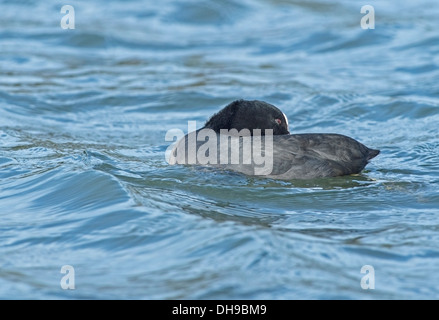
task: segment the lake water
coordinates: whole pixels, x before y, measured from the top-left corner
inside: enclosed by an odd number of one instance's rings
[[[235,0],[209,1],[2,1],[0,10],[0,298],[7,299],[359,299],[439,299],[439,5],[436,0],[408,1]],[[228,103],[239,98],[264,100],[281,108],[289,116],[291,133],[328,132],[348,135],[381,152],[361,175],[306,181],[277,181],[200,168],[168,165],[163,156],[170,143],[165,141],[166,131],[175,128],[187,130],[187,121],[197,121],[200,128],[206,119]],[[61,29],[61,7],[67,3],[75,8],[75,29]],[[75,290],[61,289],[61,266],[71,265],[75,272]],[[375,29],[361,29],[362,5],[372,5],[375,10]],[[365,264],[374,268],[375,289],[364,290],[361,285],[362,276],[371,279],[371,268],[364,274],[360,271]]]

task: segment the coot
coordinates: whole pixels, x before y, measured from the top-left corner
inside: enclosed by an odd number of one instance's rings
[[[201,165],[218,167],[249,175],[285,180],[298,179],[307,179],[347,175],[360,173],[371,159],[380,154],[379,150],[371,149],[351,138],[340,134],[290,134],[288,128],[288,120],[284,113],[276,107],[263,101],[256,101],[238,100],[231,103],[209,119],[203,128],[188,134],[174,145],[168,162],[172,164]]]

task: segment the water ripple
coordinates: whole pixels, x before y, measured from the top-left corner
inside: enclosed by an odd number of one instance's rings
[[[375,30],[360,29],[361,6],[350,1],[224,0],[210,3],[166,1],[103,1],[76,1],[76,30],[60,29],[60,4],[56,1],[1,1],[0,42],[0,274],[0,298],[42,299],[305,299],[433,299],[439,297],[437,267],[438,261],[439,155],[438,132],[439,72],[436,1],[398,2],[398,11],[390,0],[375,4],[377,18]],[[196,120],[199,126],[221,107],[238,98],[266,100],[280,107],[289,116],[291,132],[331,132],[349,135],[382,152],[361,175],[305,181],[280,181],[250,177],[220,170],[167,165],[164,155],[169,143],[163,138],[169,129],[187,130],[187,120]],[[67,264],[75,266],[77,290],[67,292],[60,289],[60,267]],[[376,291],[360,289],[361,269],[365,264],[376,267]]]

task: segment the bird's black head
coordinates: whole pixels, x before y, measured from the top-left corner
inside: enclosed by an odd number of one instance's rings
[[[252,101],[242,100],[238,100],[231,103],[210,118],[205,124],[205,128],[209,128],[220,134],[220,129],[236,129],[239,131],[243,129],[249,129],[251,133],[255,129],[261,129],[263,135],[265,129],[272,129],[274,135],[278,135],[289,134],[288,124],[288,120],[284,113],[274,106],[265,102],[256,100]]]

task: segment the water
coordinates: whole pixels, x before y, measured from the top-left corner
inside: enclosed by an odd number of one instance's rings
[[[330,299],[439,299],[439,70],[438,1],[370,1],[366,3],[344,0],[330,2],[265,0],[181,1],[19,1],[0,1],[0,298],[51,299],[89,298],[94,299]],[[382,151],[362,175],[309,181],[277,181],[206,169],[168,166],[163,157],[167,147],[164,133],[173,128],[187,130],[187,120],[196,120],[200,127],[210,115],[237,98],[264,100],[280,107],[288,116],[292,133],[329,132],[345,134]],[[375,30],[364,30],[360,28],[361,5],[374,5],[376,16]],[[75,30],[62,30],[60,9],[66,3],[75,7]],[[76,290],[61,290],[61,269],[65,265],[74,266]],[[371,264],[375,271],[375,290],[361,289],[362,266]]]

